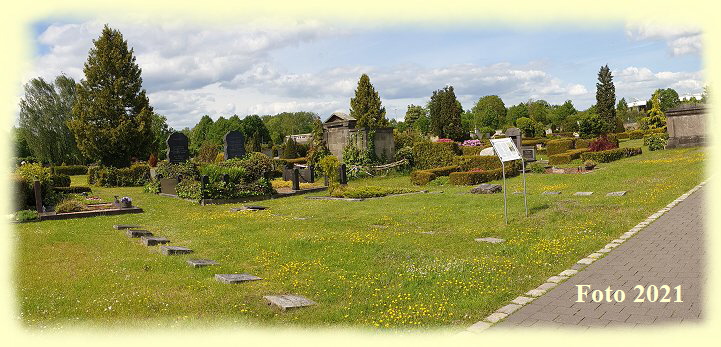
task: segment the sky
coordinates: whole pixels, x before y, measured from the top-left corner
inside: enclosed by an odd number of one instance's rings
[[[610,22],[602,26],[585,27],[578,24],[551,23],[532,27],[492,24],[448,26],[393,25],[373,24],[364,25],[314,20],[284,21],[282,25],[270,20],[256,19],[231,25],[201,23],[179,20],[151,21],[131,18],[122,21],[97,18],[48,18],[31,24],[30,32],[33,43],[33,68],[26,73],[22,83],[36,77],[52,79],[61,73],[80,81],[83,77],[83,67],[93,40],[98,38],[104,24],[120,31],[136,55],[136,61],[142,70],[143,85],[156,112],[167,117],[169,125],[177,130],[195,125],[203,115],[217,117],[275,114],[286,111],[312,111],[324,119],[336,111],[349,112],[349,105],[361,73],[368,74],[386,109],[388,118],[402,119],[409,104],[426,105],[433,91],[451,84],[464,109],[470,109],[481,96],[499,95],[507,107],[533,99],[558,104],[570,99],[577,109],[584,109],[595,103],[597,75],[600,67],[607,64],[612,71],[617,99],[646,100],[657,88],[674,88],[680,95],[703,92],[702,32],[694,27],[672,27],[641,23]]]

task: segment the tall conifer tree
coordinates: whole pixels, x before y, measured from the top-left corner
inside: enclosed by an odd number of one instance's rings
[[[601,67],[598,75],[598,79],[596,97],[597,102],[596,107],[599,116],[603,123],[603,132],[608,133],[613,132],[616,127],[616,113],[615,106],[616,102],[615,93],[615,88],[612,79],[612,75],[608,65],[606,65]]]
[[[441,138],[450,138],[456,140],[461,140],[464,136],[464,132],[461,123],[461,115],[463,111],[460,104],[457,100],[452,86],[448,86],[442,89],[434,91],[428,106],[430,117],[430,132]]]
[[[381,106],[381,101],[377,91],[376,92],[368,76],[364,73],[360,78],[355,92],[355,96],[350,100],[350,115],[356,119],[358,127],[379,128],[388,126],[388,121],[385,117],[386,112],[385,107]]]
[[[99,39],[93,41],[94,47],[90,49],[88,59],[84,66],[84,78],[77,87],[77,97],[73,109],[73,119],[68,123],[74,135],[79,149],[89,158],[99,161],[103,164],[119,167],[128,166],[132,157],[147,158],[153,147],[154,136],[152,126],[152,108],[142,86],[141,70],[135,62],[133,49],[129,49],[120,32],[105,25]]]

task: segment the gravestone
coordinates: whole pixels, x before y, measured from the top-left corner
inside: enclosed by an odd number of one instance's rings
[[[504,239],[489,237],[485,237],[487,238],[479,238],[475,239],[475,241],[480,242],[484,242],[496,244],[497,243],[501,243],[505,241]]]
[[[171,163],[181,163],[186,162],[189,158],[188,143],[188,139],[186,135],[180,132],[176,132],[171,134],[166,141],[168,147],[167,154],[168,161]]]
[[[188,259],[187,262],[190,265],[195,268],[203,267],[207,266],[218,265],[218,263],[212,260],[204,259]]]
[[[292,172],[292,191],[293,189],[295,191],[300,190],[299,181],[300,177],[299,179],[300,174],[298,168],[294,168]]]
[[[274,305],[278,307],[283,311],[286,311],[287,309],[303,307],[317,304],[311,300],[301,296],[291,295],[279,295],[277,296],[263,296],[268,301],[270,305]]]
[[[191,249],[183,247],[175,246],[161,246],[160,249],[162,254],[167,255],[189,254],[193,252]]]
[[[262,278],[253,275],[245,274],[216,274],[215,277],[218,281],[228,284],[232,284],[245,282],[250,281],[262,280]]]
[[[522,148],[521,143],[521,139],[522,137],[520,129],[516,128],[510,128],[506,130],[505,135],[513,140],[514,144],[515,144],[517,149],[521,149]]]
[[[129,237],[136,238],[138,238],[144,236],[148,236],[148,237],[153,235],[152,233],[146,230],[138,230],[128,229],[127,228],[126,233]]]
[[[119,225],[113,225],[113,228],[117,230],[132,229],[137,229],[141,227],[137,225],[121,224],[117,224]]]
[[[523,146],[521,150],[523,159],[527,162],[532,162],[536,161],[536,150],[535,146]]]
[[[618,191],[616,192],[611,192],[606,195],[608,196],[623,196],[628,192],[626,191]]]
[[[170,242],[170,240],[161,237],[157,237],[141,236],[141,242],[147,246],[154,246],[160,244],[165,244]]]
[[[346,185],[348,181],[347,180],[347,173],[346,164],[344,163],[340,165],[339,170],[339,183],[342,185]]]
[[[559,191],[545,191],[541,194],[544,195],[558,195],[562,193]]]
[[[238,131],[234,130],[225,134],[224,139],[224,159],[226,160],[234,158],[239,158],[245,156],[244,138],[242,133]]]
[[[593,194],[593,192],[577,192],[573,194],[576,196],[589,196]]]
[[[503,191],[502,190],[502,186],[497,184],[492,184],[484,183],[472,188],[470,192],[473,194],[491,194],[495,193]]]

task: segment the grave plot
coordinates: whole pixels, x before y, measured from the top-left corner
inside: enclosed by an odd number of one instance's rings
[[[301,296],[293,295],[273,295],[271,296],[264,296],[264,299],[268,301],[270,305],[275,306],[281,309],[281,311],[285,311],[289,309],[304,307],[318,304],[311,300]]]
[[[229,284],[233,284],[246,282],[250,281],[263,280],[260,277],[248,274],[216,274],[215,279],[223,283]]]
[[[193,253],[193,250],[192,250],[188,248],[176,246],[161,246],[160,249],[162,254],[167,255],[175,255],[188,254]]]
[[[158,237],[141,236],[141,241],[144,245],[149,246],[154,246],[160,244],[166,244],[170,242],[171,241],[166,238],[160,237]]]
[[[218,263],[212,260],[206,259],[188,259],[187,262],[189,265],[195,268],[210,266],[214,265],[218,265]]]
[[[135,238],[139,238],[144,236],[147,237],[152,237],[153,235],[152,233],[146,230],[145,230],[126,229],[126,234],[130,237]]]

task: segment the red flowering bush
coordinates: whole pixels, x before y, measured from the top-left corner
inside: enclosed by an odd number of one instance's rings
[[[613,149],[618,148],[618,144],[611,141],[604,135],[605,136],[601,136],[590,143],[588,149],[589,147],[590,152],[595,152]]]

